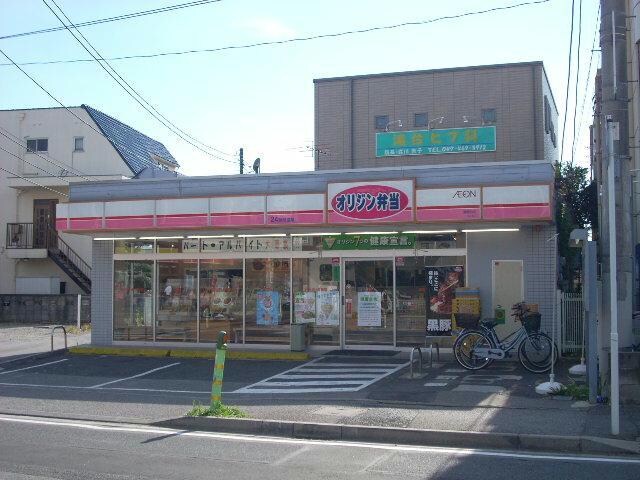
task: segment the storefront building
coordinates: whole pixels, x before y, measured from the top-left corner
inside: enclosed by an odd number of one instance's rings
[[[548,161],[502,162],[232,176],[92,182],[72,184],[69,203],[57,205],[57,230],[93,237],[92,304],[92,343],[97,345],[120,344],[204,345],[213,343],[219,330],[227,330],[234,345],[289,347],[295,324],[306,324],[308,345],[321,349],[408,347],[424,343],[425,335],[451,336],[451,302],[458,288],[469,287],[479,290],[483,316],[493,316],[494,307],[523,300],[540,305],[544,330],[551,331],[556,272],[555,227],[552,222],[554,170]],[[498,329],[504,333],[516,327],[508,321]]]

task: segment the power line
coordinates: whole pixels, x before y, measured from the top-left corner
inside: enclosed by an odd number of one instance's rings
[[[111,22],[123,20],[161,13],[197,6],[220,2],[221,0],[199,0],[142,11],[119,15],[111,17],[87,21],[76,24],[79,27],[91,26]],[[60,26],[58,27],[52,27],[38,30],[3,36],[0,36],[0,40],[15,38],[65,30],[65,27]]]
[[[594,28],[594,33],[591,47],[589,63],[587,68],[586,85],[589,86],[589,81],[592,64],[593,59],[595,51],[595,44],[599,31],[598,27],[600,12],[601,5],[599,3],[598,7],[598,11],[596,15],[596,24]],[[586,87],[582,99],[579,119],[578,123],[579,127],[578,132],[578,136],[576,140],[576,148],[580,141],[582,136],[582,130],[584,109],[588,91]],[[634,88],[635,90],[635,83]]]
[[[170,56],[205,53],[213,53],[230,50],[236,50],[275,45],[279,45],[352,35],[407,27],[424,25],[443,21],[513,9],[521,7],[546,3],[551,0],[537,0],[476,11],[465,12],[460,14],[450,15],[419,21],[412,21],[389,25],[371,27],[355,30],[293,38],[283,40],[269,41],[204,49],[194,49],[170,52],[161,52],[150,54],[129,55],[110,57],[104,60],[113,61],[136,59],[143,59]],[[93,59],[77,59],[23,62],[21,65],[44,65],[78,63],[94,62]],[[0,66],[6,66],[10,64],[0,64]]]
[[[1,170],[9,174],[26,181],[39,187],[46,189],[62,196],[68,197],[68,195],[49,187],[45,186],[34,181],[30,179],[10,171],[0,166],[0,170]],[[0,150],[1,150],[11,155],[20,160],[22,160],[20,157],[9,151],[0,146]]]
[[[33,163],[32,163],[25,159],[14,155],[16,157],[35,168],[43,172],[52,177],[60,178],[61,179],[67,182],[69,182],[69,180],[61,176],[55,174],[46,170],[39,166]],[[7,151],[6,149],[5,152]]]
[[[124,79],[104,58],[82,33],[78,29],[55,1],[51,0],[52,2],[86,43],[86,45],[82,41],[64,21],[49,4],[46,0],[42,0],[47,7],[81,46],[95,59],[103,70],[136,102],[155,119],[177,136],[190,145],[213,158],[235,164],[235,161],[221,157],[210,152],[185,137],[188,135],[182,135],[178,127],[161,114]],[[87,45],[92,48],[90,50]]]
[[[575,0],[572,0],[571,13],[571,24],[570,35],[569,48],[568,71],[566,89],[565,104],[563,124],[563,129],[561,143],[560,163],[562,163],[563,157],[565,135],[566,131],[566,127],[568,104],[569,90],[571,74],[572,56],[573,35],[574,23]]]
[[[0,127],[0,134],[6,138],[10,141],[19,146],[26,149],[29,153],[32,153],[44,160],[66,171],[68,171],[88,181],[93,181],[97,179],[92,179],[86,176],[80,171],[70,166],[66,165],[62,165],[52,160],[53,157],[48,158],[36,151],[30,149],[25,145],[21,143],[20,139],[16,136],[12,134],[4,128]],[[59,176],[58,176],[60,178],[64,178]]]
[[[572,142],[571,161],[571,165],[573,165],[575,152],[576,132],[577,107],[578,101],[578,88],[579,84],[580,64],[581,35],[582,19],[582,0],[579,0],[578,27],[578,41],[577,48],[576,71],[575,88],[574,101],[573,124],[572,136],[573,136]]]
[[[99,135],[107,137],[100,131],[80,117],[67,107],[36,80],[28,73],[23,69],[10,57],[0,48],[0,52],[4,56],[19,70],[45,93],[58,104],[72,115],[77,119],[90,128]]]

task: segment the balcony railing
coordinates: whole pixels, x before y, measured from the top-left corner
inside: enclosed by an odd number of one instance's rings
[[[7,223],[6,240],[6,248],[9,249],[45,248],[46,248],[46,244],[38,247],[34,247],[34,223]]]

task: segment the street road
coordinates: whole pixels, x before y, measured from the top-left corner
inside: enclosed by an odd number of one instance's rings
[[[640,461],[627,458],[548,455],[423,447],[275,438],[184,431],[136,425],[0,415],[0,479],[40,480],[47,479],[210,479],[214,478],[275,480],[302,479],[391,479],[410,478],[433,479],[533,479],[546,478],[569,479],[639,479]]]

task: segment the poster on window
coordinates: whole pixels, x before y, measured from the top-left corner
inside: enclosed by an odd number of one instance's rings
[[[256,325],[276,325],[280,324],[281,315],[280,310],[280,293],[276,291],[258,291],[256,294]]]
[[[380,327],[382,324],[382,292],[358,292],[358,308],[357,325],[360,327]]]
[[[316,292],[296,292],[294,298],[294,313],[295,323],[312,323],[316,321]]]
[[[339,326],[340,304],[340,295],[338,290],[333,290],[331,291],[323,291],[317,292],[316,303],[316,325],[323,326]]]
[[[449,266],[425,267],[425,273],[427,286],[426,307],[426,333],[428,336],[451,335],[451,320],[452,306],[456,288],[464,287],[464,267],[459,265]]]

